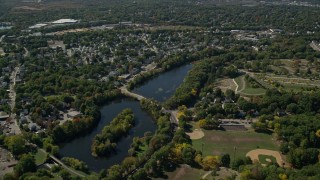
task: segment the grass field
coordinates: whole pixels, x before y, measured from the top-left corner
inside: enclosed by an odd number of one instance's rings
[[[201,139],[192,141],[194,148],[201,151],[203,147],[203,152],[204,156],[209,155],[221,155],[226,153],[230,154],[232,161],[235,155],[236,158],[245,157],[246,153],[253,149],[262,148],[272,150],[278,150],[278,147],[276,143],[273,139],[272,135],[257,133],[251,130],[247,131],[230,131],[204,130],[205,136]],[[234,147],[237,147],[235,152]]]
[[[260,88],[254,88],[246,87],[241,93],[253,95],[262,94],[266,93],[266,89]]]
[[[276,158],[272,156],[268,155],[262,155],[262,154],[258,156],[260,163],[264,164],[268,164],[272,162],[273,163],[277,163]],[[266,160],[269,159],[271,160],[271,162]]]
[[[43,152],[38,150],[36,154],[35,153],[35,157],[36,165],[38,165],[42,164],[46,161],[47,155],[47,154]]]
[[[245,81],[244,81],[241,79],[245,77],[244,76],[240,76],[236,78],[235,79],[236,84],[237,82],[238,88],[237,90],[240,91],[244,89],[245,87]]]
[[[244,76],[240,76],[236,78],[235,77],[235,81],[238,85],[238,90],[237,88],[238,93],[245,95],[260,95],[265,93],[266,91],[266,89],[262,88],[252,88],[249,86],[247,81],[245,80],[245,76],[243,75]]]

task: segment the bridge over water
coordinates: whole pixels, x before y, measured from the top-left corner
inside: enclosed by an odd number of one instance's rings
[[[121,88],[120,86],[121,93],[129,97],[131,97],[139,101],[144,100],[142,99],[147,99],[147,98],[143,96],[129,91],[126,86],[122,86]],[[177,112],[176,111],[168,110],[167,110],[163,108],[162,111],[164,113],[170,113],[171,117],[170,118],[170,122],[173,124],[179,125],[178,124]]]
[[[63,162],[53,155],[49,154],[48,154],[51,159],[55,162],[60,165],[65,169],[72,174],[76,175],[80,177],[85,178],[86,176],[69,167],[63,163]],[[45,153],[46,155],[47,153],[44,149],[40,149],[39,147],[39,150]]]

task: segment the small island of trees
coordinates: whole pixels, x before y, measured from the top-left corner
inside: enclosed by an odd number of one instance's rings
[[[105,126],[100,134],[97,134],[94,138],[93,143],[91,148],[92,150],[92,155],[96,157],[103,156],[107,156],[114,151],[117,145],[116,142],[120,140],[123,136],[125,136],[134,125],[134,115],[132,110],[130,109],[125,109],[117,115],[111,122],[110,124]]]

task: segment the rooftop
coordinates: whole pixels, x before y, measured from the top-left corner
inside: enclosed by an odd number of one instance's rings
[[[78,20],[72,19],[58,19],[60,20],[53,21],[52,24],[61,24],[70,23],[74,23],[78,22]]]
[[[35,29],[40,28],[48,25],[46,24],[39,23],[41,24],[36,24],[32,26],[29,27],[29,29]]]

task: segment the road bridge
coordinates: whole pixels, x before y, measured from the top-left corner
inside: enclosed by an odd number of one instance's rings
[[[76,175],[80,177],[85,178],[85,175],[82,174],[71,168],[66,165],[60,160],[56,157],[50,154],[49,155],[49,157],[55,162],[60,165],[65,169],[72,174]],[[39,148],[39,150],[45,153],[46,154],[48,154],[45,150]]]
[[[147,98],[143,96],[129,91],[126,86],[122,86],[121,88],[120,86],[121,93],[129,97],[131,97],[138,100],[139,101],[144,100],[142,99],[147,99]],[[174,124],[178,125],[177,111],[167,110],[163,108],[162,111],[162,113],[170,113],[171,117],[170,115],[170,121],[173,125]]]
[[[125,95],[133,98],[138,100],[139,101],[144,100],[142,99],[146,99],[145,97],[135,93],[128,91],[127,87],[126,86],[122,86],[121,88],[120,86],[121,93]]]

